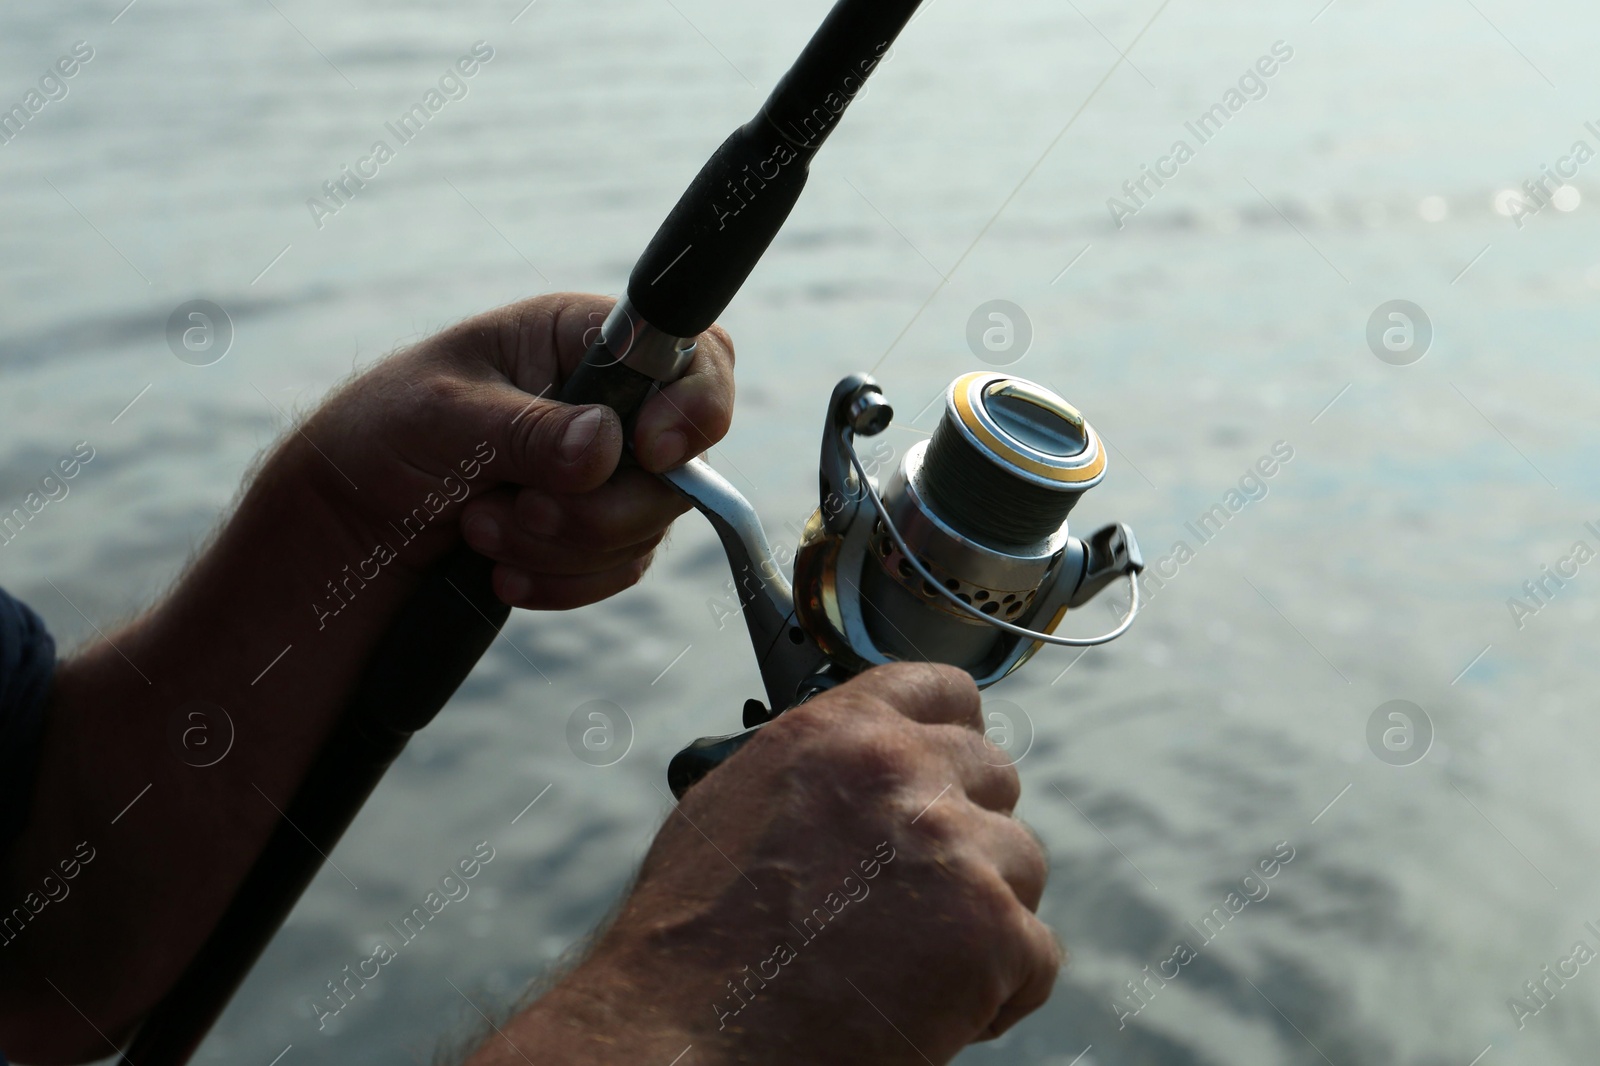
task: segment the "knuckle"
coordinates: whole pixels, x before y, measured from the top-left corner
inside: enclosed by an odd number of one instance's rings
[[[665,541],[667,537],[667,531],[663,529],[643,539],[624,548],[634,559],[640,561],[642,567],[647,568],[653,562],[655,554]]]
[[[519,455],[543,462],[557,462],[558,453],[557,449],[566,424],[570,417],[569,411],[561,405],[548,402],[539,402],[512,427],[511,443]]]
[[[904,682],[936,674],[939,668],[936,664],[925,662],[907,662],[890,663],[874,667],[860,675],[863,678],[870,678],[886,682]]]
[[[1014,821],[1018,841],[1017,850],[1020,873],[1026,886],[1041,893],[1048,882],[1049,872],[1049,863],[1047,854],[1035,836],[1023,824]]]
[[[719,396],[706,417],[702,420],[703,428],[700,433],[708,446],[718,443],[726,436],[732,425],[733,409],[732,396]]]
[[[553,508],[559,511],[559,529],[555,536],[560,541],[584,549],[596,552],[603,552],[614,548],[609,525],[594,512],[593,500],[587,495],[574,494],[551,498]],[[545,505],[530,505],[530,511],[542,511]]]
[[[553,539],[559,549],[588,564],[591,571],[598,572],[621,568],[646,558],[657,549],[662,538],[635,540],[619,534],[614,528],[603,526],[590,527],[580,522],[565,523],[560,531]]]
[[[592,494],[569,496],[565,501],[563,537],[578,547],[597,554],[637,553],[654,550],[666,536],[665,528],[654,529],[642,528],[625,513],[619,513]]]
[[[1051,929],[1035,915],[1029,915],[1030,920],[1040,929],[1040,945],[1037,951],[1039,967],[1049,976],[1050,981],[1044,988],[1040,1003],[1049,997],[1049,988],[1061,970],[1071,963],[1071,951]]]
[[[929,798],[940,786],[926,789],[926,794],[914,794],[911,790],[901,797],[898,805],[901,822],[923,847],[931,847],[953,871],[961,873],[966,864],[958,846],[970,836],[972,827],[969,819],[957,807],[959,800],[947,794],[929,804]]]
[[[866,726],[861,716],[846,709],[820,701],[813,701],[780,715],[773,726],[784,738],[799,762],[809,766],[827,765],[829,779],[838,792],[861,800],[895,790],[916,773],[917,761],[912,750],[891,730]]]
[[[927,662],[900,662],[878,667],[869,672],[885,687],[893,691],[922,690],[937,692],[949,699],[976,706],[979,701],[979,691],[975,681],[965,669],[941,663]]]
[[[966,889],[973,908],[984,917],[980,920],[985,938],[996,943],[1004,941],[1011,950],[1003,953],[1014,956],[1018,945],[1030,946],[1027,941],[1029,928],[1026,919],[1034,919],[1034,915],[1019,902],[1012,887],[991,863],[973,863]]]
[[[942,679],[953,687],[961,698],[977,706],[981,699],[980,691],[975,678],[967,670],[957,667],[939,664]]]
[[[987,779],[986,783],[994,798],[1007,811],[1012,810],[1021,798],[1022,788],[1021,778],[1014,764],[993,765],[992,758],[983,738],[967,731],[972,738],[969,742],[971,752],[970,759],[983,765]]]
[[[904,670],[910,674],[941,683],[955,683],[964,680],[970,682],[972,678],[966,671],[958,667],[939,662],[904,662],[890,665]]]
[[[1070,962],[1070,952],[1051,928],[1036,915],[1030,912],[1023,915],[1024,933],[1020,934],[1027,942],[1027,955],[1033,969],[1044,978],[1037,983],[1036,993],[1021,1004],[1027,1012],[1035,1009],[1047,1001],[1060,972]]]
[[[637,553],[631,560],[631,572],[628,587],[638,584],[655,560],[655,555],[658,544],[636,546]]]
[[[915,663],[892,663],[874,667],[860,674],[848,683],[848,690],[866,697],[874,698],[897,710],[904,706],[909,700],[909,695],[919,687],[917,680],[927,676],[927,664]]]
[[[931,664],[934,676],[942,689],[956,706],[970,710],[976,713],[981,706],[981,695],[975,679],[964,669],[943,664]]]
[[[825,691],[784,712],[776,721],[792,726],[825,725],[831,730],[835,724],[834,720],[846,718],[860,713],[864,701],[855,697],[856,693],[848,684]]]
[[[516,526],[525,535],[537,541],[542,541],[552,538],[559,530],[573,523],[576,509],[571,501],[538,490],[523,489],[518,491],[511,506],[511,515]]]
[[[498,597],[508,606],[521,609],[534,609],[540,605],[542,598],[535,582],[529,582],[524,586],[510,587],[504,578],[496,581]]]
[[[837,742],[837,731],[840,725],[834,701],[819,697],[786,711],[773,721],[767,732],[784,737],[788,744],[799,747],[825,747]]]
[[[505,370],[514,371],[528,363],[534,353],[553,351],[552,337],[559,315],[566,308],[568,294],[551,294],[517,302],[493,314],[493,346],[497,364]]]
[[[405,423],[423,432],[433,431],[449,417],[448,413],[468,391],[468,383],[448,373],[433,371],[407,382],[399,400]]]
[[[455,400],[465,391],[466,383],[459,378],[446,373],[434,372],[424,376],[412,384],[412,391],[419,402],[433,406],[437,406]]]
[[[644,555],[634,560],[623,568],[619,580],[619,587],[615,590],[619,592],[637,585],[643,578],[653,559],[653,552]]]

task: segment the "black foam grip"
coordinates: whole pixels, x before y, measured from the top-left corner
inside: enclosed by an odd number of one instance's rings
[[[675,336],[692,337],[706,330],[727,307],[778,232],[801,193],[808,178],[807,159],[760,116],[734,132],[714,153],[673,209],[634,268],[628,283],[628,298],[649,323]]]
[[[755,118],[734,132],[713,154],[675,206],[631,274],[627,293],[635,307],[656,327],[680,337],[693,337],[704,331],[726,309],[786,220],[806,183],[809,163],[919,6],[920,0],[840,0]]]

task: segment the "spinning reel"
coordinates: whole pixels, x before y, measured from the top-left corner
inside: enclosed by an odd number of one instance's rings
[[[1098,435],[1077,410],[1049,390],[1009,374],[966,373],[948,386],[942,418],[930,439],[912,446],[880,489],[861,463],[855,439],[880,434],[894,418],[892,408],[870,376],[850,375],[838,383],[829,402],[821,450],[819,506],[807,522],[795,560],[793,588],[784,579],[754,509],[740,493],[701,459],[663,476],[713,523],[727,555],[769,702],[746,701],[743,733],[697,740],[674,757],[667,772],[673,793],[680,797],[778,714],[870,667],[896,661],[936,661],[962,667],[984,688],[1009,675],[1046,644],[1085,647],[1109,642],[1128,630],[1140,608],[1137,575],[1144,567],[1133,533],[1125,524],[1108,524],[1083,541],[1069,533],[1067,516],[1083,494],[1104,478],[1107,457]],[[1114,630],[1088,639],[1053,635],[1068,610],[1083,605],[1121,576],[1130,583],[1130,609]]]

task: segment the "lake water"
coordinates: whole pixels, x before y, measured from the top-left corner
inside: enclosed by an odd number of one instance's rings
[[[1074,952],[1051,1003],[1001,1041],[965,1052],[962,1064],[1538,1064],[1589,1059],[1600,1028],[1600,977],[1578,975],[1534,1016],[1509,1007],[1600,919],[1595,632],[1597,568],[1579,569],[1541,605],[1522,592],[1600,524],[1594,307],[1600,300],[1594,173],[1569,154],[1600,108],[1591,73],[1600,11],[1569,0],[1522,9],[1501,0],[1169,3],[935,0],[914,23],[814,167],[812,188],[724,321],[739,343],[740,412],[715,461],[756,503],[779,542],[812,507],[819,417],[838,376],[872,368],[908,421],[957,373],[981,367],[965,340],[969,316],[993,298],[1024,308],[1034,339],[1013,370],[1063,391],[1112,444],[1110,472],[1073,521],[1130,521],[1164,580],[1128,637],[1086,654],[1054,649],[990,693],[993,712],[1032,726],[1021,811],[1051,848],[1053,877],[1041,910]],[[761,7],[721,0],[502,3],[196,4],[67,1],[0,14],[0,104],[10,107],[80,40],[94,55],[0,152],[7,218],[0,235],[0,499],[9,506],[78,439],[98,450],[84,477],[0,555],[0,583],[37,605],[66,644],[93,634],[47,579],[102,625],[138,609],[171,582],[289,410],[308,407],[357,365],[476,311],[554,288],[616,292],[645,241],[709,151],[754,109],[829,7],[819,0]],[[519,614],[447,714],[416,739],[334,856],[361,891],[330,870],[318,879],[196,1061],[371,1064],[424,1059],[439,1036],[475,1017],[449,982],[482,998],[513,993],[607,911],[664,814],[664,762],[688,738],[729,728],[759,684],[742,632],[707,607],[725,578],[714,537],[691,515],[642,587],[563,619]],[[308,1002],[480,839],[497,849],[474,888],[320,1033]],[[306,205],[479,40],[494,57],[339,213],[318,219]],[[220,303],[237,331],[227,358],[203,368],[178,361],[164,338],[168,315],[194,298]],[[568,718],[591,699],[620,705],[636,734],[626,758],[606,768],[580,762],[565,742]],[[1369,348],[1368,319],[1389,300],[1413,301],[1432,325],[1425,358],[1395,366]],[[1209,944],[1193,931],[1280,842],[1293,856]],[[1213,537],[1188,529],[1278,446],[1293,453]],[[1499,194],[1541,176],[1559,166],[1573,188],[1539,211]],[[1219,130],[1201,141],[1188,128],[1277,46]],[[1162,968],[1185,937],[1199,955],[1134,1001],[1126,985]],[[1121,190],[1145,165],[1170,175],[1134,202]],[[1112,620],[1097,606],[1073,630],[1089,634]]]

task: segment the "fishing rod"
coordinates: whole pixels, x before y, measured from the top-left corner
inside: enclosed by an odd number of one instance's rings
[[[732,132],[699,172],[634,266],[626,290],[558,398],[567,404],[607,404],[627,420],[653,391],[682,376],[693,356],[693,342],[727,307],[780,229],[806,184],[809,163],[918,8],[921,0],[840,0],[752,120]],[[348,703],[228,908],[180,978],[141,1026],[121,1058],[121,1066],[180,1066],[190,1058],[412,734],[434,719],[497,636],[510,611],[491,591],[492,562],[461,546],[433,569],[394,619],[369,659]]]
[[[881,488],[867,473],[854,442],[887,429],[894,414],[880,387],[868,375],[849,375],[835,386],[826,412],[819,475],[819,505],[805,526],[789,584],[750,502],[700,458],[662,476],[712,523],[728,559],[767,698],[745,702],[743,732],[695,740],[672,759],[668,783],[679,798],[779,714],[875,665],[904,660],[946,662],[966,669],[983,688],[1009,675],[1046,644],[1084,647],[1104,643],[1126,632],[1140,609],[1137,575],[1144,567],[1132,530],[1114,523],[1081,540],[1069,532],[1067,514],[1107,470],[1103,442],[1079,412],[1055,393],[1022,379],[994,372],[962,375],[947,390],[942,418],[931,438],[910,448]],[[761,109],[714,152],[662,225],[630,274],[628,286],[558,398],[569,404],[605,403],[627,420],[652,393],[685,373],[697,338],[726,309],[787,218],[806,183],[809,163],[920,5],[920,0],[840,0]],[[492,563],[462,546],[438,565],[396,617],[367,664],[348,706],[223,917],[191,963],[124,1052],[121,1066],[180,1066],[188,1060],[410,736],[437,715],[496,636],[510,612],[491,592]],[[1121,577],[1131,584],[1129,611],[1112,631],[1089,638],[1055,636],[1062,618]]]

